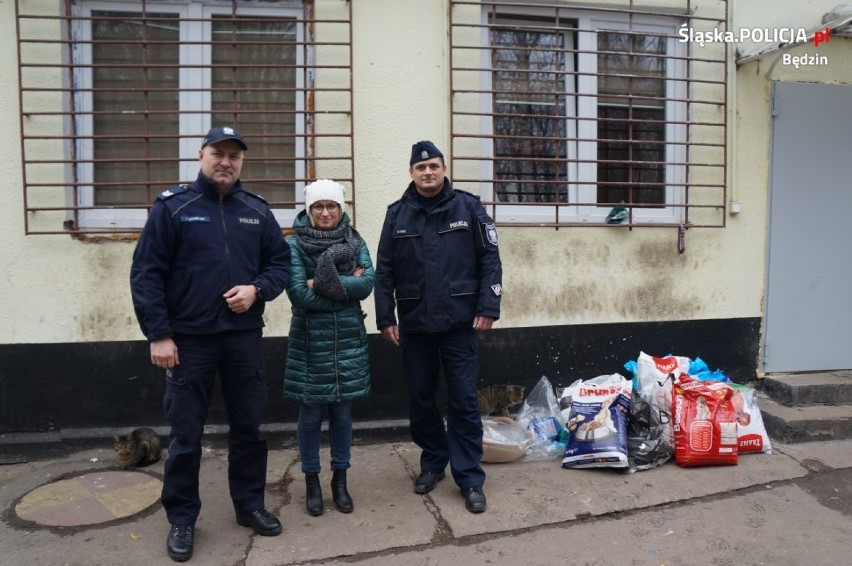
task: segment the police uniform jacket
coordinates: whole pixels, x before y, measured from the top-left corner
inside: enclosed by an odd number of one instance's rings
[[[428,211],[419,203],[415,186],[411,183],[401,198],[388,207],[378,247],[375,298],[378,329],[398,324],[400,331],[409,333],[440,332],[471,326],[474,316],[486,316],[498,320],[500,311],[502,269],[498,249],[498,239],[494,225],[477,196],[453,188],[446,178],[437,204]],[[398,311],[398,323],[394,310]]]
[[[292,308],[284,384],[284,397],[298,402],[309,404],[325,404],[367,396],[370,392],[370,368],[367,335],[360,301],[366,299],[373,290],[375,272],[366,243],[362,240],[355,257],[356,265],[365,269],[361,276],[339,275],[350,301],[340,302],[321,295],[306,285],[307,280],[314,278],[317,266],[315,259],[300,246],[295,235],[288,239],[291,251],[291,277],[287,289]],[[294,222],[294,228],[308,222],[306,212],[301,211]],[[341,222],[349,223],[349,216],[344,212]]]
[[[290,251],[279,226],[265,200],[244,190],[239,180],[222,198],[211,180],[200,173],[194,183],[165,191],[156,198],[141,236],[134,251],[131,272],[131,290],[136,316],[143,332],[151,341],[181,333],[198,335],[233,330],[247,330],[263,327],[264,302],[274,299],[284,291],[288,281],[290,265]],[[261,289],[262,300],[257,300],[247,312],[239,314],[231,312],[222,295],[234,285],[257,284]]]

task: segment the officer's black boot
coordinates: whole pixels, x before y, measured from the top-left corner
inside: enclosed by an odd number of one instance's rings
[[[318,473],[305,473],[306,489],[306,509],[309,515],[316,516],[322,515],[324,511],[324,505]]]
[[[334,470],[331,483],[332,493],[334,503],[338,510],[344,513],[351,513],[354,509],[354,504],[347,490],[347,472],[344,468],[339,470]]]

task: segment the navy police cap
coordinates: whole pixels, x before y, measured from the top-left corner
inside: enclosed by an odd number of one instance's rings
[[[430,141],[423,140],[413,144],[410,161],[410,165],[423,161],[438,157],[442,158],[444,157],[440,150]]]
[[[229,126],[225,126],[210,129],[204,139],[201,147],[203,148],[209,145],[214,145],[223,141],[229,140],[233,140],[237,142],[243,150],[247,150],[247,146],[240,133],[235,129]]]

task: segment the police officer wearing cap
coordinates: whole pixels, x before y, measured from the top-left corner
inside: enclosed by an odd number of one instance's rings
[[[161,500],[171,526],[167,541],[167,553],[174,561],[185,561],[192,557],[195,525],[200,510],[199,479],[202,434],[217,373],[228,416],[229,432],[229,486],[237,524],[253,528],[260,535],[273,536],[282,532],[281,522],[264,507],[268,444],[259,429],[267,398],[267,384],[263,365],[262,336],[264,306],[283,292],[289,280],[290,252],[279,225],[264,199],[243,189],[239,178],[247,146],[240,133],[229,126],[210,129],[199,151],[200,172],[193,183],[164,191],[156,199],[132,257],[131,288],[136,317],[150,344],[150,361],[165,372],[164,414],[172,427]]]
[[[486,499],[483,489],[485,474],[481,466],[483,434],[477,394],[479,371],[476,332],[489,330],[499,317],[502,288],[502,269],[498,249],[498,236],[493,222],[476,196],[453,188],[447,177],[443,154],[431,141],[419,141],[412,146],[409,171],[412,181],[400,199],[388,207],[378,247],[375,286],[377,325],[383,337],[401,348],[410,394],[410,431],[413,441],[421,448],[420,473],[414,484],[415,494],[430,493],[444,477],[447,463],[470,512],[479,513],[486,510]],[[437,397],[440,368],[444,371],[448,399],[446,430]]]

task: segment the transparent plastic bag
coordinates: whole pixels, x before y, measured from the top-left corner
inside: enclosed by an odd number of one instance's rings
[[[531,433],[536,440],[527,450],[522,461],[552,460],[559,457],[564,453],[566,432],[558,401],[551,383],[546,376],[542,376],[534,388],[530,391],[517,415],[517,422]]]
[[[557,439],[564,429],[564,423],[562,419],[558,401],[553,388],[546,376],[542,376],[539,381],[525,399],[517,417],[518,422],[530,431],[537,439],[551,441]]]
[[[494,463],[511,462],[521,459],[526,455],[529,448],[538,441],[525,427],[508,417],[489,417],[482,419],[483,429],[483,451],[482,462]]]

